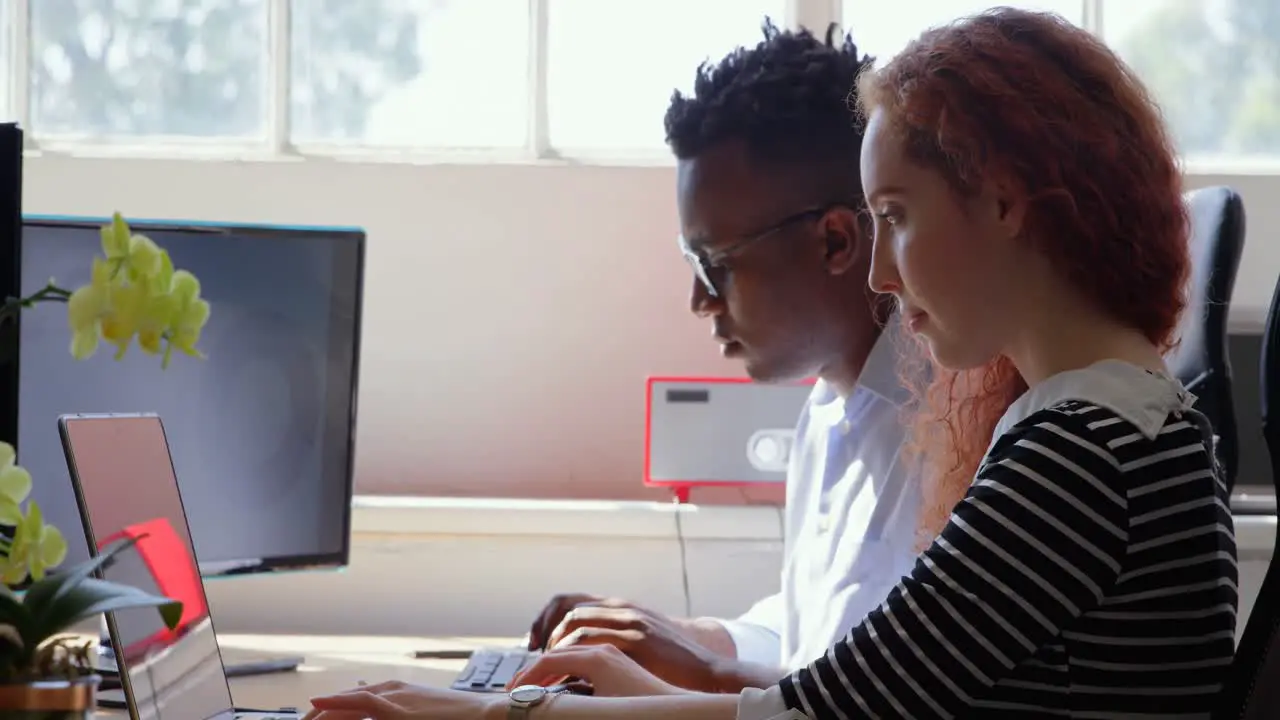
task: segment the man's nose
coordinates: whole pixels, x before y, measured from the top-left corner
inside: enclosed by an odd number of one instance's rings
[[[698,318],[707,318],[719,314],[723,309],[723,304],[719,297],[714,296],[703,282],[695,276],[692,281],[690,296],[690,309]]]

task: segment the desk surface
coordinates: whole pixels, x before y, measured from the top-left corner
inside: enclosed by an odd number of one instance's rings
[[[468,650],[485,646],[515,646],[518,638],[491,638],[457,637],[453,638],[337,636],[243,635],[219,635],[219,644],[226,664],[291,656],[306,658],[299,671],[233,678],[229,681],[234,702],[239,707],[271,710],[285,707],[308,708],[310,697],[355,687],[361,681],[372,683],[388,680],[398,680],[428,686],[446,687],[465,665],[465,660],[416,659],[411,656],[414,651]],[[125,710],[101,710],[94,716],[103,719],[128,717]],[[117,691],[104,694],[118,696]]]

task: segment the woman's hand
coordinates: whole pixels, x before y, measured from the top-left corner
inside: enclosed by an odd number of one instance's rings
[[[302,720],[425,720],[479,720],[492,717],[504,717],[510,701],[506,694],[472,693],[418,686],[398,681],[391,681],[312,699],[313,708]],[[513,687],[528,684],[547,686],[559,683],[566,678],[575,678],[590,685],[594,695],[624,697],[682,694],[687,692],[652,675],[612,645],[575,646],[546,652],[513,681]]]
[[[574,645],[545,652],[512,681],[511,687],[528,684],[546,686],[558,684],[570,679],[591,685],[593,696],[627,697],[678,694],[688,692],[656,677],[611,644],[594,645]]]
[[[341,693],[311,699],[313,708],[302,720],[363,720],[368,717],[377,720],[482,720],[491,717],[503,717],[510,702],[506,694],[481,694],[423,687],[396,681],[364,686]]]

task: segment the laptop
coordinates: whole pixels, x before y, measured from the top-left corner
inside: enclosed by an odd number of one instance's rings
[[[100,549],[128,537],[136,540],[134,547],[118,556],[99,573],[105,579],[183,601],[183,612],[177,627],[169,631],[154,608],[128,609],[105,613],[125,706],[134,720],[256,720],[300,718],[296,711],[242,711],[234,707],[162,421],[156,414],[77,415],[59,417],[59,431],[90,550],[95,556]],[[106,707],[112,705],[109,693],[103,693]]]

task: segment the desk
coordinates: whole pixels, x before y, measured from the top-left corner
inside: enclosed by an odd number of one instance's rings
[[[306,660],[297,671],[235,678],[229,680],[235,706],[269,710],[285,707],[308,708],[310,697],[355,687],[361,680],[372,683],[393,679],[428,686],[446,687],[465,665],[465,660],[414,659],[410,654],[417,650],[443,650],[472,649],[484,646],[516,646],[518,638],[474,638],[470,637],[436,638],[340,636],[234,635],[219,635],[219,644],[226,664],[290,656],[302,656]],[[104,720],[128,717],[125,710],[101,710],[94,716]],[[107,696],[119,696],[118,691],[108,691]]]

